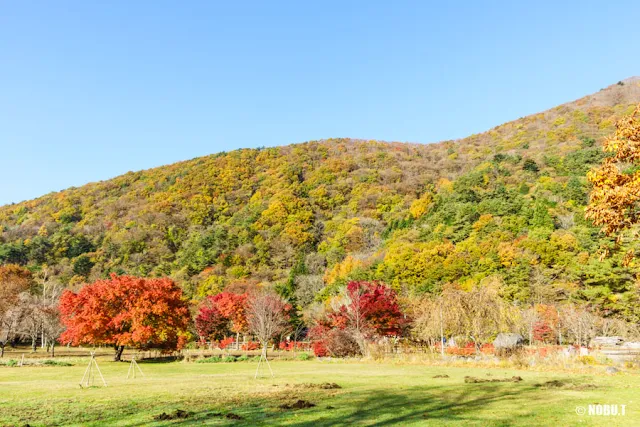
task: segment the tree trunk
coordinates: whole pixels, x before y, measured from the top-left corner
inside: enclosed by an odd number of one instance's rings
[[[0,343],[0,358],[3,358],[4,354],[5,348],[6,343],[5,342],[1,342],[3,343]]]
[[[49,344],[51,356],[53,359],[55,356],[55,340],[54,340]]]
[[[36,353],[37,349],[37,335],[33,337],[32,338],[32,353]]]
[[[444,358],[445,354],[444,344],[445,346],[444,337],[443,318],[442,309],[442,305],[441,303],[439,308],[440,308],[439,312],[440,318],[440,329],[441,343],[440,341],[441,349],[441,357]]]
[[[352,335],[358,346],[363,357],[368,357],[368,349],[366,339],[363,335],[363,334],[358,331],[354,331]]]
[[[121,361],[121,358],[124,350],[124,346],[123,345],[117,346],[119,345],[115,345],[115,352],[114,361],[119,362],[117,361]]]

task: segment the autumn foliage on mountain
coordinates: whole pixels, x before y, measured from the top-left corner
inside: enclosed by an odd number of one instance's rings
[[[152,348],[170,351],[182,348],[188,339],[188,329],[191,320],[188,306],[182,295],[182,290],[170,279],[149,279],[112,275],[110,279],[100,280],[84,287],[77,293],[67,291],[62,295],[59,306],[62,323],[67,327],[59,340],[64,343],[96,345],[101,344],[113,345],[116,350],[116,360],[120,359],[125,346],[143,350]]]
[[[433,144],[392,143],[345,139],[332,139],[280,147],[238,150],[199,158],[54,193],[23,203],[0,207],[0,264],[16,264],[36,271],[46,264],[55,268],[56,279],[69,287],[84,283],[109,281],[112,273],[149,277],[170,277],[186,297],[199,303],[222,292],[237,294],[270,284],[296,308],[293,318],[315,304],[331,304],[351,281],[383,282],[406,300],[440,294],[445,288],[468,292],[490,279],[502,300],[524,307],[572,301],[601,316],[640,322],[638,267],[622,261],[632,242],[617,242],[623,249],[600,261],[600,253],[617,245],[613,237],[605,236],[585,213],[591,185],[585,174],[609,155],[599,147],[605,136],[613,134],[617,120],[633,112],[640,99],[639,79],[629,79],[573,102],[507,123],[464,139]],[[105,342],[140,342],[114,326]]]

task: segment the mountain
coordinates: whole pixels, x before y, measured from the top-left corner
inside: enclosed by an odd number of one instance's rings
[[[452,285],[468,289],[487,280],[500,280],[505,298],[521,303],[579,300],[604,314],[639,320],[637,268],[622,266],[618,255],[599,262],[597,249],[612,242],[583,217],[589,189],[584,174],[604,157],[598,143],[614,130],[615,121],[632,110],[640,100],[640,79],[632,77],[576,101],[495,127],[489,131],[458,140],[423,145],[347,139],[330,139],[274,148],[244,149],[203,157],[54,193],[27,202],[0,207],[0,263],[18,263],[37,271],[46,264],[57,278],[70,287],[113,273],[174,277],[190,296],[197,299],[221,289],[242,289],[262,282],[275,283],[281,293],[303,306],[337,292],[346,280],[356,278],[386,281],[408,297]]]

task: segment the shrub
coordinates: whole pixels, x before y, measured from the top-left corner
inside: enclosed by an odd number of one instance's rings
[[[490,343],[485,343],[487,344],[483,344],[480,349],[481,353],[486,354],[494,354],[495,350],[494,346]]]
[[[446,349],[446,353],[451,355],[462,356],[470,356],[474,354],[476,352],[474,347],[449,347]]]
[[[523,170],[532,172],[536,173],[539,171],[539,167],[535,161],[531,159],[526,159],[523,165]]]
[[[595,365],[596,363],[596,359],[592,356],[582,356],[577,359],[580,361],[580,362],[586,365]]]
[[[358,345],[351,335],[344,331],[339,329],[334,329],[327,332],[324,342],[325,342],[326,348],[329,354],[334,357],[343,357],[354,356],[360,354],[360,350]]]
[[[287,341],[283,341],[279,343],[279,349],[285,351],[292,351],[297,350],[302,351],[306,351],[310,349],[310,347],[309,343],[305,342]]]
[[[251,351],[258,350],[260,347],[260,343],[251,341],[247,343],[242,345],[241,349],[245,351]]]
[[[312,349],[316,357],[325,357],[328,355],[328,351],[324,340],[319,340],[321,341],[316,341],[312,343]]]
[[[539,321],[534,324],[533,331],[533,337],[535,341],[545,342],[554,342],[555,336],[553,329],[544,321]]]
[[[74,365],[68,362],[54,360],[48,359],[43,361],[42,360],[42,365],[51,366],[72,366]]]
[[[236,361],[241,362],[247,361],[249,360],[249,356],[245,355],[243,355],[239,356],[236,360]]]
[[[222,357],[222,362],[229,363],[235,362],[236,360],[237,359],[233,356],[227,356],[223,358]]]
[[[211,357],[197,360],[196,363],[218,363],[222,361],[222,358],[215,356]]]
[[[226,349],[226,348],[234,342],[234,338],[232,337],[227,337],[219,342],[218,347],[222,350]]]
[[[309,360],[312,358],[310,354],[308,353],[302,353],[297,356],[297,358],[298,360],[303,361]]]

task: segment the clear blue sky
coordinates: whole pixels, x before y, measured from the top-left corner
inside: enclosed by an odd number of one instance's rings
[[[640,14],[640,2],[577,1],[573,2],[506,2],[352,1],[235,2],[231,1],[0,1],[0,204],[14,202],[125,173],[234,148],[281,145],[330,137],[348,137],[425,143],[462,137],[588,94],[640,72],[637,19]]]

